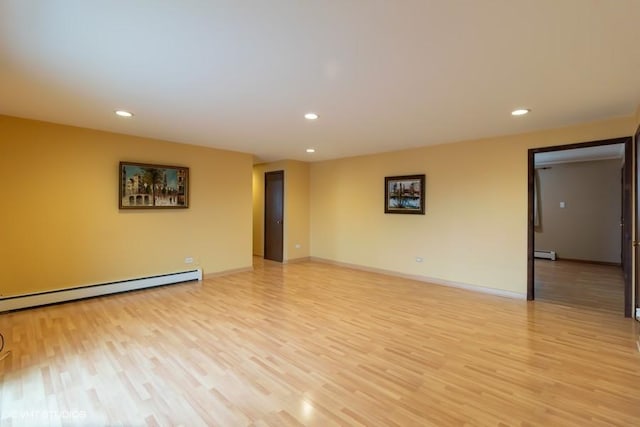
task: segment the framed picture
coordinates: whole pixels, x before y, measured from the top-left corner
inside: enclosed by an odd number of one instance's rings
[[[124,162],[119,163],[119,209],[158,209],[187,208],[189,201],[188,195],[189,187],[189,169],[184,167]]]
[[[425,214],[425,174],[420,175],[414,175],[385,177],[385,213],[404,214]]]

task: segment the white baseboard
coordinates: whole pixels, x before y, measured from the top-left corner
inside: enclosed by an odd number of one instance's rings
[[[458,288],[466,290],[488,294],[503,297],[515,299],[526,299],[526,294],[493,288],[480,286],[430,277],[419,275],[412,275],[400,273],[395,271],[368,267],[355,264],[345,263],[323,258],[311,257],[310,260],[359,270],[414,280],[431,284]]]
[[[545,250],[535,250],[534,253],[534,258],[548,259],[551,260],[555,261],[556,259],[556,253],[555,251]]]
[[[127,280],[102,284],[89,285],[78,287],[45,292],[0,298],[0,312],[26,308],[104,295],[153,287],[195,280],[202,281],[202,269],[192,270],[136,279]]]

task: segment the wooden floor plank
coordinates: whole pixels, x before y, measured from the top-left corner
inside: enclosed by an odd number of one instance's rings
[[[568,425],[640,425],[640,356],[635,345],[639,323],[625,318],[609,302],[595,309],[589,304],[558,303],[554,298],[542,297],[532,303],[312,262],[281,264],[256,260],[255,270],[207,280],[1,314],[0,326],[12,355],[0,362],[0,426],[44,425],[227,426],[316,426]],[[598,281],[617,280],[614,272],[602,270],[579,279],[593,288]],[[554,265],[556,278],[566,276],[568,267]]]

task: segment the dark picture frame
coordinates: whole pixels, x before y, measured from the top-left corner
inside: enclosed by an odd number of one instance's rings
[[[189,208],[189,167],[129,162],[119,162],[119,209],[176,209]]]
[[[426,179],[423,173],[418,175],[410,175],[385,177],[385,213],[396,214],[412,214],[425,215],[425,210],[426,186],[425,188]]]

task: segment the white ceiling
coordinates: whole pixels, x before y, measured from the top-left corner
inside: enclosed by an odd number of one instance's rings
[[[0,0],[0,113],[15,116],[253,153],[260,162],[280,159],[319,160],[536,130],[632,114],[640,101],[640,0],[335,0],[313,1],[289,0],[111,0],[107,1],[63,0]],[[134,111],[134,119],[120,119],[112,113],[117,107]],[[532,108],[531,115],[515,118],[508,114],[516,107]],[[318,112],[320,119],[312,123],[301,117],[309,111]],[[318,149],[313,156],[304,152],[307,146]]]
[[[619,159],[623,158],[625,150],[624,144],[615,144],[591,147],[573,149],[556,151],[535,153],[534,158],[535,166],[541,166],[565,163],[602,160]]]

